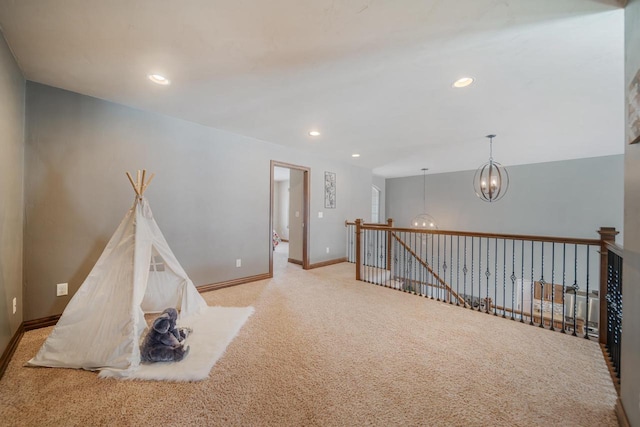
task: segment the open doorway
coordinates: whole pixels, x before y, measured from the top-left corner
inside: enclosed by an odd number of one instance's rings
[[[270,229],[272,236],[272,249],[270,257],[270,274],[272,275],[290,264],[299,264],[304,269],[308,269],[309,264],[308,253],[309,229],[309,182],[310,168],[276,161],[271,161],[271,189],[270,212]]]

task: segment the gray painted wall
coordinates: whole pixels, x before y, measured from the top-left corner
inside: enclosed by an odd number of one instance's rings
[[[626,146],[625,153],[624,200],[625,205],[624,214],[624,229],[623,304],[624,308],[621,365],[621,399],[630,422],[632,426],[640,426],[640,309],[640,240],[640,144]],[[640,68],[640,0],[630,0],[625,10],[625,48],[626,52],[625,71],[625,87],[628,87],[633,77]]]
[[[1,33],[0,34],[0,305],[0,351],[3,351],[23,320],[23,300],[22,281],[23,259],[23,193],[24,159],[25,81]],[[17,311],[13,315],[13,297],[17,302]]]
[[[598,238],[597,229],[602,226],[612,226],[621,231],[623,222],[623,155],[508,167],[511,183],[508,192],[503,199],[495,203],[486,203],[476,197],[472,186],[474,171],[426,175],[426,200],[427,210],[436,220],[439,229],[484,232],[493,232],[591,238]],[[408,226],[412,217],[423,212],[423,177],[419,175],[413,177],[388,179],[386,186],[386,215],[394,219],[396,226]]]
[[[196,285],[214,283],[268,272],[271,232],[269,224],[270,160],[311,167],[311,212],[323,210],[322,182],[325,169],[336,172],[338,177],[338,207],[321,219],[311,214],[310,259],[312,263],[345,255],[344,220],[368,214],[372,179],[371,170],[334,162],[272,144],[188,122],[139,110],[35,83],[27,82],[26,180],[25,185],[26,232],[25,237],[25,320],[61,313],[92,267],[121,219],[133,202],[133,192],[123,172],[143,168],[156,173],[156,177],[146,193],[158,223],[175,254]],[[68,281],[70,293],[67,297],[55,297],[55,284]],[[324,249],[329,243],[335,251],[327,256]],[[242,258],[242,268],[235,268],[236,258]]]

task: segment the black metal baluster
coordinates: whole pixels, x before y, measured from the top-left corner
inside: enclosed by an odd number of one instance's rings
[[[522,240],[521,243],[521,289],[520,298],[521,296],[520,306],[521,310],[520,311],[520,322],[524,324],[524,240]]]
[[[460,237],[458,234],[457,239],[457,246],[456,244],[457,251],[457,255],[456,260],[457,264],[456,271],[456,295],[458,296],[456,299],[456,305],[459,306],[459,297],[460,293],[459,292],[460,260]]]
[[[474,301],[474,264],[475,260],[474,251],[474,238],[472,235],[471,240],[471,285],[470,307],[473,311],[474,307],[473,308]]]
[[[467,275],[468,271],[467,264],[467,236],[464,236],[464,257],[463,278],[463,298],[465,302],[465,306],[466,306],[467,298],[467,291],[466,293],[467,285]]]
[[[361,233],[362,243],[363,256],[361,268],[362,268],[362,277],[365,282],[367,282],[367,267],[366,269],[367,261],[367,255],[368,251],[367,242],[367,234],[366,230],[363,229]]]
[[[376,249],[375,254],[376,252],[375,265],[375,280],[377,285],[380,286],[382,285],[380,278],[380,230],[375,230]]]
[[[440,233],[436,236],[438,237],[437,242],[437,259],[436,257],[437,265],[437,272],[438,278],[441,278],[440,271]],[[441,290],[441,286],[442,286],[439,280],[436,280],[437,286],[437,296],[436,300],[440,302]]]
[[[423,279],[423,269],[420,261],[422,256],[421,254],[422,246],[422,234],[418,231],[416,231],[415,236],[415,243],[413,249],[414,250],[416,263],[415,264],[416,271],[416,275],[413,288],[414,294],[419,294],[419,290]]]
[[[453,235],[450,235],[450,266],[451,266],[450,270],[449,293],[448,291],[449,299],[449,304],[453,304],[452,298],[453,296],[451,291],[453,286]]]
[[[482,298],[482,289],[481,291],[482,282],[482,238],[479,239],[478,258],[478,299],[477,297],[478,304],[477,311],[482,311],[482,306],[481,302]],[[488,238],[487,240],[487,245],[488,243]]]
[[[566,334],[566,308],[565,304],[566,286],[566,243],[563,243],[563,245],[562,274],[562,328],[561,332]]]
[[[589,327],[589,308],[590,304],[589,297],[589,281],[590,277],[589,270],[590,252],[589,249],[590,249],[588,245],[586,245],[586,288],[585,305],[586,305],[585,309],[586,313],[585,312],[584,330],[585,328],[584,335],[584,339],[589,339],[589,333],[588,335]]]
[[[407,274],[406,288],[405,291],[407,292],[411,292],[412,282],[412,277],[414,266],[415,260],[411,253],[411,251],[407,250],[407,256],[410,262],[409,267]],[[412,240],[413,241],[414,232],[409,232],[408,235],[409,239],[407,243],[409,248],[413,248]]]
[[[378,255],[379,257],[378,234],[378,230],[372,230],[373,235],[372,238],[374,246],[374,256],[373,260],[372,273],[374,284],[380,286],[379,273],[379,262]]]
[[[487,238],[487,246],[486,257],[487,255],[486,264],[486,269],[485,273],[486,279],[486,297],[484,302],[485,304],[485,311],[488,315],[489,311],[489,282],[491,274],[489,269],[490,257],[490,240],[491,239]]]
[[[381,252],[380,231],[381,230],[377,230],[375,231],[376,239],[376,273],[378,285],[381,286],[384,284],[384,280],[380,280],[380,275],[382,274],[381,267],[381,260],[382,256]]]
[[[395,234],[397,238],[394,238],[394,246],[395,250],[394,259],[394,268],[395,266],[394,276],[396,280],[396,286],[399,291],[404,285],[404,269],[406,262],[404,255],[404,247],[400,244],[398,239],[404,234],[399,231]]]
[[[443,238],[444,242],[444,248],[443,257],[444,261],[442,266],[443,270],[443,275],[442,277],[444,282],[446,282],[446,274],[447,270],[446,255],[447,247],[446,234]],[[447,294],[448,294],[445,286],[443,284],[443,302],[447,302]]]
[[[555,299],[555,242],[552,242],[552,257],[551,288],[551,321],[550,330],[555,331],[554,325]]]
[[[428,291],[429,277],[429,271],[420,262],[420,272],[422,273],[420,279],[420,293],[422,294],[424,289],[425,297]],[[427,252],[426,246],[427,246],[426,242],[427,234],[421,234],[420,247],[420,259],[423,260],[426,255],[426,250]]]
[[[515,320],[515,315],[514,311],[515,309],[515,283],[516,279],[515,272],[515,240],[512,240],[512,273],[510,277],[512,286],[511,289],[511,320]]]
[[[402,241],[404,242],[403,249],[404,260],[403,265],[403,280],[401,289],[405,293],[408,285],[409,276],[411,261],[406,245],[408,241],[407,238],[407,232],[403,232]]]
[[[399,278],[398,271],[398,244],[397,239],[393,238],[392,234],[392,244],[391,242],[392,250],[392,258],[393,264],[392,262],[391,277],[391,283],[394,289],[397,289],[398,279]]]
[[[533,316],[534,294],[534,243],[532,240],[531,245],[531,270],[530,293],[530,320],[529,324],[534,325],[533,320]]]
[[[505,318],[506,316],[506,263],[506,239],[503,239],[503,295],[502,306],[503,304],[502,317]]]
[[[573,321],[573,331],[572,335],[577,337],[577,305],[578,289],[579,287],[577,281],[577,243],[574,246],[574,284],[573,288],[574,296]]]
[[[379,246],[379,262],[380,266],[379,267],[382,275],[381,286],[387,287],[387,282],[386,257],[386,250],[385,246],[386,246],[385,230],[380,229],[382,230],[378,230]]]
[[[392,250],[393,248],[391,238],[391,229],[387,229],[383,234],[384,238],[385,254],[384,266],[386,279],[385,284],[386,287],[391,287],[392,283]]]
[[[494,250],[495,250],[494,257],[494,299],[493,303],[494,309],[494,316],[497,316],[497,312],[496,310],[497,304],[497,288],[498,266],[498,262],[497,264],[498,255],[497,251],[498,245],[498,240],[496,237],[495,241]]]
[[[431,299],[434,299],[433,295],[436,294],[436,297],[438,297],[437,291],[438,292],[437,284],[434,280],[433,273],[430,273],[431,283]],[[431,262],[432,263],[428,264],[432,271],[433,271],[434,259],[434,239],[433,235],[429,235],[431,243]]]
[[[362,266],[363,270],[363,274],[365,282],[369,282],[368,277],[368,266],[369,262],[370,250],[368,244],[368,233],[366,229],[364,229],[362,235],[363,233],[363,238],[364,242],[363,242],[365,253],[365,259]]]
[[[402,291],[406,292],[408,286],[410,275],[411,261],[411,257],[409,256],[409,252],[406,246],[408,241],[407,236],[411,236],[407,232],[403,232],[403,237],[402,241],[404,242],[403,248],[404,260]]]
[[[541,242],[541,267],[540,290],[540,327],[543,328],[544,326],[544,289],[546,283],[544,279],[544,250],[545,242]]]
[[[411,293],[415,295],[416,293],[417,286],[416,286],[418,282],[418,270],[422,265],[419,260],[416,259],[416,261],[413,265],[413,281],[411,285]],[[421,235],[419,233],[415,233],[415,237],[413,247],[414,249],[418,244],[418,239]]]
[[[423,259],[424,263],[424,269],[426,277],[425,284],[426,282],[425,297],[429,298],[429,297],[433,299],[433,294],[434,290],[433,285],[433,275],[429,269],[429,264],[428,260],[429,256],[429,245],[430,239],[433,239],[433,236],[429,236],[428,234],[424,234],[424,245],[425,251]]]
[[[372,239],[372,235],[370,230],[364,230],[365,236],[367,240],[367,266],[371,266],[372,265],[373,255],[373,251],[371,241]]]

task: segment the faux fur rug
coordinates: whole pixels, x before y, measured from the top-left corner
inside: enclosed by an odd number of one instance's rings
[[[193,331],[186,340],[186,344],[190,347],[189,353],[186,358],[179,362],[160,362],[140,365],[136,371],[124,377],[115,372],[107,370],[100,371],[99,378],[115,378],[132,380],[159,380],[180,382],[185,381],[199,381],[207,378],[211,369],[217,361],[224,353],[227,347],[238,333],[246,321],[254,312],[254,307],[217,307],[208,307],[204,313],[184,322],[180,322],[179,326],[191,327]]]

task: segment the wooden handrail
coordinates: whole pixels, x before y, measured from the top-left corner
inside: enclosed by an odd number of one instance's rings
[[[393,221],[392,219],[388,219],[386,223],[362,223],[363,226],[380,227],[389,228],[387,227],[392,227],[392,223]],[[350,225],[354,225],[355,227],[356,223],[354,222],[350,222],[347,220],[345,220],[345,227],[349,226]]]
[[[461,302],[466,307],[466,301],[456,293],[444,280],[440,278],[438,274],[434,272],[432,268],[414,252],[412,248],[407,245],[403,240],[392,231],[391,230],[391,235],[424,267],[433,275],[439,283],[443,286]]]
[[[409,228],[403,228],[383,226],[365,224],[361,226],[364,229],[390,229],[394,232],[410,232],[423,234],[446,235],[474,237],[491,238],[514,240],[521,240],[541,242],[548,242],[574,244],[601,246],[601,240],[597,239],[544,236],[508,234],[492,233],[469,232],[463,231],[439,230],[428,230]]]

